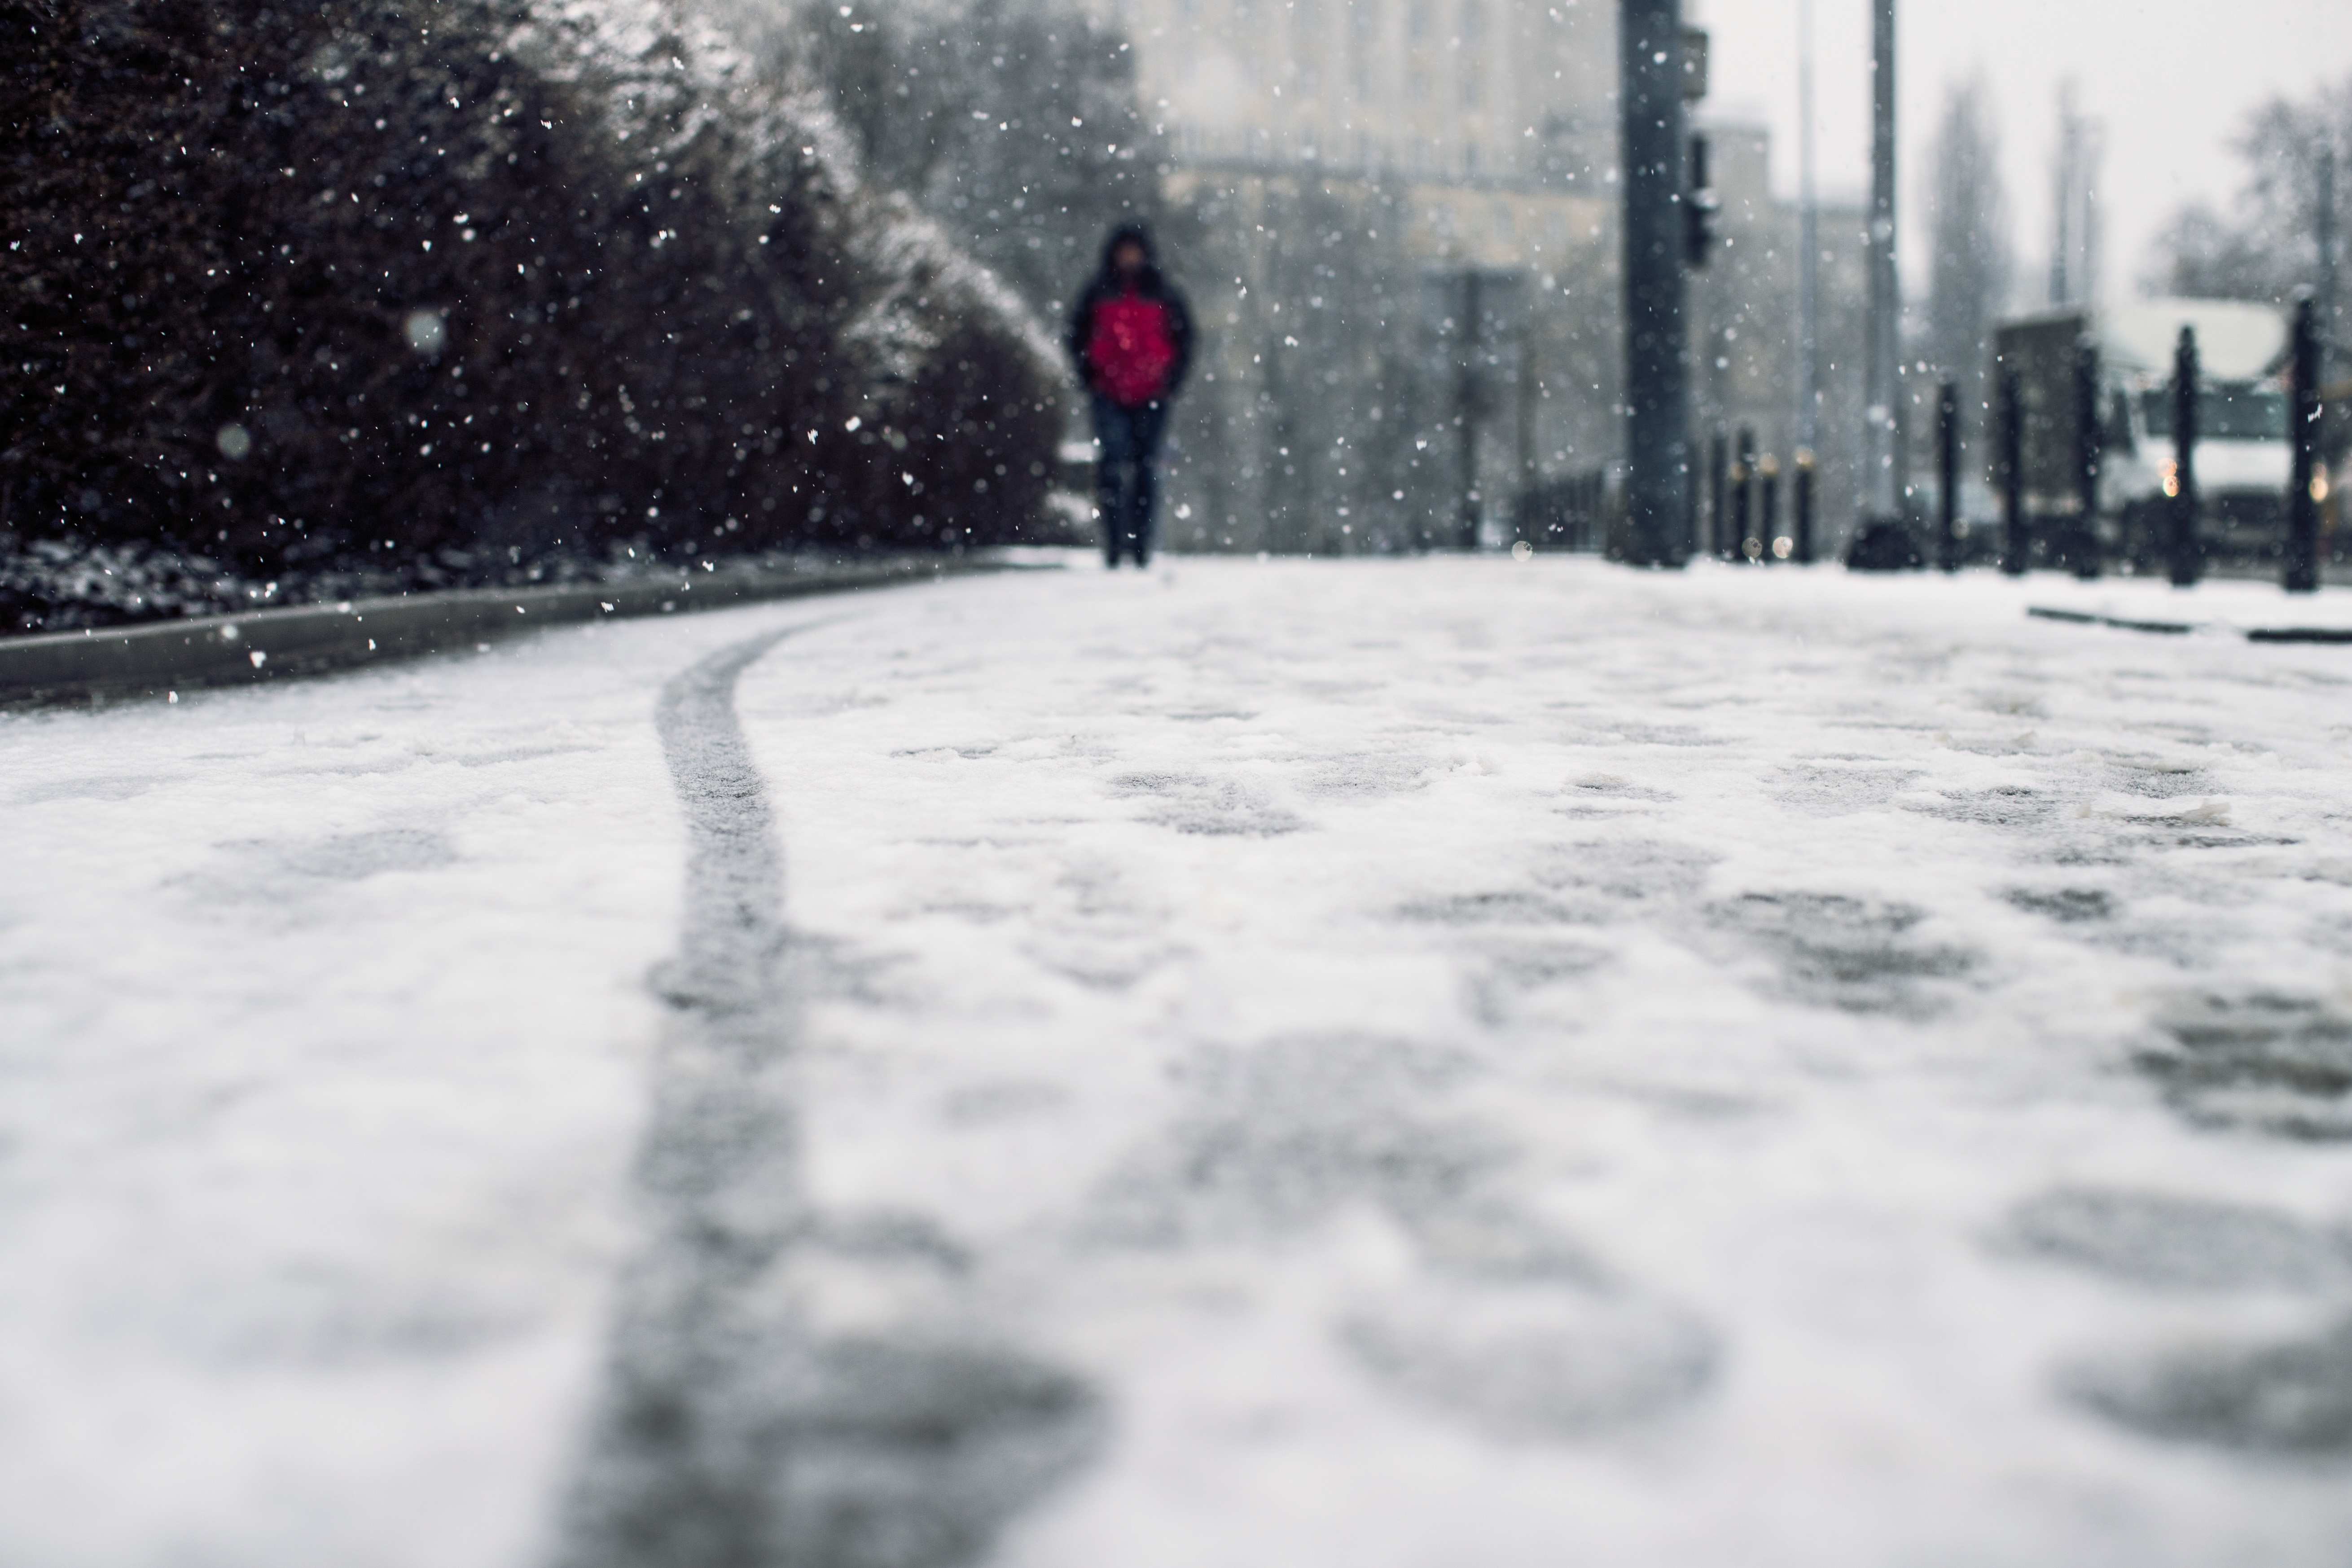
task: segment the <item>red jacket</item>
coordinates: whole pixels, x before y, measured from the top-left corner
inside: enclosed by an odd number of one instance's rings
[[[1130,407],[1170,399],[1181,385],[1190,363],[1193,327],[1183,295],[1151,264],[1132,279],[1120,278],[1108,259],[1121,239],[1139,238],[1135,230],[1121,230],[1106,247],[1104,267],[1083,292],[1071,317],[1067,345],[1079,376],[1088,389],[1116,404]]]
[[[1085,351],[1085,372],[1089,385],[1120,405],[1138,406],[1160,399],[1170,391],[1178,356],[1171,310],[1166,302],[1131,289],[1099,300],[1093,308]]]

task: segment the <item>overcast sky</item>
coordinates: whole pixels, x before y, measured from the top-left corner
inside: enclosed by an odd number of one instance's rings
[[[1948,82],[1984,68],[2002,131],[2004,169],[2023,285],[2037,290],[2046,282],[2059,81],[2076,77],[2084,112],[2105,121],[2106,281],[2112,297],[2132,291],[2153,235],[2186,199],[2203,196],[2226,204],[2239,184],[2239,165],[2227,146],[2251,108],[2278,91],[2304,97],[2320,83],[2352,76],[2352,0],[1907,0],[1898,9],[1901,243],[1906,292],[1924,287],[1923,171]],[[1763,119],[1775,129],[1775,181],[1791,193],[1797,183],[1797,0],[1685,0],[1686,15],[1713,33],[1711,111]],[[1824,194],[1862,194],[1868,184],[1870,0],[1816,0],[1820,165]]]

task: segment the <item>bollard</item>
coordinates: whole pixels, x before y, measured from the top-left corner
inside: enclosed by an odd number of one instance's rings
[[[2099,488],[2102,451],[2099,390],[2100,364],[2096,342],[2086,335],[2077,344],[2074,370],[2076,506],[2074,538],[2069,552],[2075,577],[2085,581],[2100,576],[2102,548],[2098,534]]]
[[[2321,487],[2317,459],[2317,442],[2320,429],[2319,341],[2314,300],[2307,291],[2297,300],[2293,324],[2290,413],[2293,458],[2287,501],[2288,524],[2283,584],[2287,592],[2310,593],[2318,587],[2318,507]]]
[[[1752,430],[1743,427],[1738,434],[1732,472],[1733,528],[1731,558],[1736,562],[1752,562],[1756,557],[1756,544],[1751,525],[1753,469],[1755,458],[1755,443]]]
[[[1728,505],[1729,443],[1727,432],[1718,425],[1712,437],[1710,456],[1709,489],[1710,501],[1710,549],[1718,558],[1730,560],[1736,552],[1728,529]]]
[[[2200,360],[2194,326],[2182,325],[2176,352],[2173,389],[2173,463],[2163,487],[2168,500],[2168,551],[2170,583],[2177,587],[2193,586],[2201,576],[2202,560],[2194,452],[2199,439]]]
[[[1464,270],[1461,362],[1456,394],[1458,433],[1457,547],[1475,554],[1481,549],[1483,510],[1479,489],[1478,427],[1486,395],[1479,363],[1482,326],[1481,276],[1475,267]]]
[[[1959,565],[1959,544],[1958,499],[1959,441],[1959,392],[1957,381],[1947,379],[1940,384],[1938,407],[1939,431],[1939,517],[1937,544],[1937,563],[1946,574],[1956,573]]]
[[[2031,544],[2023,504],[2023,413],[2021,378],[2014,369],[2004,369],[2000,373],[1998,404],[1999,440],[1998,473],[2000,480],[2003,529],[2002,571],[2009,575],[2022,575],[2028,570]]]
[[[1761,547],[1759,558],[1764,565],[1788,558],[1791,542],[1780,534],[1778,524],[1780,468],[1777,457],[1768,454],[1759,458],[1758,472],[1760,482],[1759,542]]]
[[[1800,449],[1796,455],[1796,469],[1793,479],[1793,559],[1800,564],[1811,564],[1815,560],[1815,453],[1808,447]]]

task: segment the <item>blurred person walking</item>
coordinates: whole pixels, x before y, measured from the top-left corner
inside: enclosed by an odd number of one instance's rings
[[[1068,347],[1088,395],[1097,448],[1097,510],[1102,520],[1107,564],[1115,569],[1125,553],[1140,568],[1148,564],[1154,540],[1157,460],[1171,402],[1190,365],[1192,321],[1183,296],[1156,267],[1149,230],[1138,222],[1116,227],[1105,246],[1100,268],[1080,296],[1071,320]]]

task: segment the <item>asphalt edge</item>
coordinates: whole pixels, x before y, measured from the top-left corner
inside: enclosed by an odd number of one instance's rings
[[[2201,630],[2227,632],[2240,629],[2217,625],[2126,618],[2035,605],[2025,611],[2029,617],[2078,625],[2092,625],[2160,635],[2186,635]],[[2242,636],[2250,642],[2272,644],[2352,644],[2352,627],[2289,626],[2242,627]]]
[[[978,554],[930,557],[897,557],[791,571],[744,567],[619,584],[574,584],[518,589],[474,589],[299,606],[0,639],[0,709],[66,706],[160,698],[173,700],[182,691],[289,679],[473,647],[551,626],[713,609],[727,605],[883,587],[989,572],[1054,568]]]

